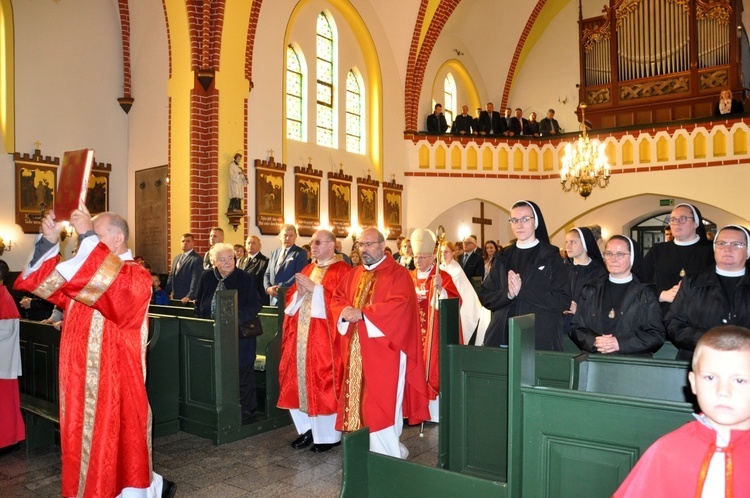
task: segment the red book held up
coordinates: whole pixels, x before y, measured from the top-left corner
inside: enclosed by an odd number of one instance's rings
[[[88,188],[89,178],[93,164],[94,150],[90,149],[81,149],[73,151],[65,151],[63,158],[62,165],[59,170],[57,191],[55,197],[54,204],[55,222],[69,221],[72,212],[85,205]]]

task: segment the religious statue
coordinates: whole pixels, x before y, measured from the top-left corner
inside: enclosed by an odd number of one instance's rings
[[[242,154],[236,152],[233,162],[230,163],[229,168],[229,195],[230,199],[228,209],[228,211],[242,211],[242,198],[244,194],[243,188],[249,183],[245,172],[240,165],[242,158]]]

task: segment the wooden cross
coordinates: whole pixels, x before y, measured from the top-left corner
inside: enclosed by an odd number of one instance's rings
[[[485,218],[484,206],[484,202],[480,202],[480,217],[472,217],[472,223],[479,224],[480,226],[480,248],[484,249],[485,239],[485,225],[492,225],[492,220],[488,218]]]
[[[269,151],[269,157],[273,158],[274,152],[275,151],[271,148]]]
[[[35,146],[37,150],[40,150],[41,146],[41,142],[38,140],[34,142]]]

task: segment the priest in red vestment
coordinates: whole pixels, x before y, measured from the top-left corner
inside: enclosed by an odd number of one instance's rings
[[[418,310],[413,282],[407,270],[385,254],[385,238],[376,228],[364,230],[359,240],[363,264],[355,268],[345,277],[333,296],[331,310],[341,336],[341,350],[344,372],[336,429],[344,431],[354,431],[366,426],[370,429],[370,451],[405,459],[409,452],[399,441],[405,416],[412,425],[429,419],[427,386],[419,334]]]
[[[435,262],[436,236],[429,230],[418,228],[413,231],[410,238],[412,247],[415,255],[416,269],[410,272],[412,277],[417,295],[420,325],[419,330],[425,368],[425,375],[428,386],[430,421],[435,423],[439,421],[439,321],[439,300],[450,298],[460,298],[459,292],[454,284],[451,276],[446,272],[439,269]]]
[[[32,260],[14,284],[17,289],[28,291],[48,300],[64,310],[65,316],[61,334],[59,365],[60,415],[62,461],[62,495],[66,497],[114,497],[119,495],[149,497],[174,496],[174,484],[151,471],[151,414],[145,386],[146,365],[145,360],[148,330],[147,312],[151,294],[151,278],[147,270],[135,263],[126,245],[129,233],[127,222],[116,213],[102,213],[92,220],[87,210],[83,208],[72,213],[70,222],[79,235],[80,247],[73,259],[61,262],[58,254],[61,223],[55,222],[54,211],[42,220],[42,234],[37,240]]]
[[[4,282],[10,268],[5,261],[0,260],[0,455],[10,452],[18,448],[18,443],[25,439],[25,427],[20,408],[20,398],[18,378],[22,373],[21,368],[20,343],[19,337],[20,333],[19,325],[20,313]]]
[[[280,391],[277,407],[289,409],[299,436],[292,444],[293,449],[301,449],[312,444],[311,451],[318,453],[327,451],[340,444],[341,434],[335,427],[341,383],[342,369],[339,341],[331,314],[331,298],[342,279],[351,269],[340,254],[335,254],[335,235],[325,229],[314,233],[310,242],[313,261],[295,276],[295,282],[286,293],[286,304],[279,372]]]

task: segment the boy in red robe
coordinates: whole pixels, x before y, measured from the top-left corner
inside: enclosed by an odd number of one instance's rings
[[[719,326],[710,330],[698,341],[693,357],[689,381],[703,412],[693,421],[657,440],[644,454],[614,495],[615,498],[727,497],[728,498],[750,497],[750,418],[750,329],[734,326]]]
[[[20,408],[20,398],[18,378],[21,374],[21,361],[19,336],[20,332],[19,327],[20,314],[13,299],[3,282],[9,271],[6,261],[0,260],[0,456],[18,448],[18,443],[25,439],[25,427]]]

